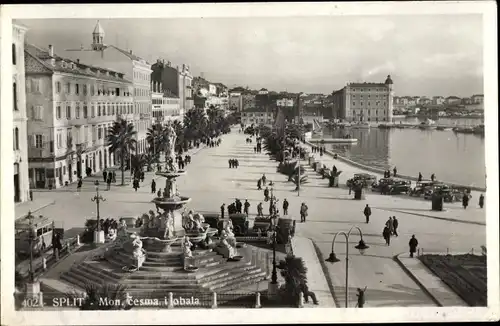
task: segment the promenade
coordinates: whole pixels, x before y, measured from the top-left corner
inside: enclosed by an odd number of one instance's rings
[[[264,212],[268,212],[268,204],[263,199],[263,192],[257,190],[257,180],[264,172],[268,180],[275,181],[274,194],[279,200],[280,212],[283,199],[287,198],[290,204],[289,211],[290,217],[299,220],[299,209],[302,202],[308,203],[309,211],[307,223],[297,223],[296,236],[313,240],[324,260],[330,254],[333,235],[339,231],[347,231],[353,225],[357,225],[362,229],[365,241],[370,247],[363,257],[354,248],[360,238],[355,231],[350,238],[349,283],[349,306],[354,307],[356,303],[356,287],[366,288],[366,307],[385,307],[436,306],[435,302],[411,279],[393,258],[397,255],[408,252],[408,242],[412,234],[416,235],[422,249],[426,252],[446,252],[447,248],[454,252],[467,252],[474,248],[480,252],[480,246],[486,243],[486,229],[484,225],[468,223],[485,221],[484,211],[477,208],[476,197],[471,202],[471,207],[464,211],[459,203],[446,205],[447,211],[440,213],[430,212],[430,202],[401,196],[385,196],[375,193],[367,192],[366,200],[354,201],[346,188],[327,188],[328,181],[308,169],[309,183],[303,185],[299,197],[292,182],[287,182],[287,177],[276,172],[277,163],[264,153],[256,154],[252,151],[255,143],[247,144],[244,139],[248,136],[234,129],[231,134],[223,136],[220,147],[202,149],[193,156],[191,164],[187,166],[187,174],[177,179],[178,188],[181,194],[193,198],[186,208],[203,213],[219,213],[222,203],[230,204],[237,198],[250,201],[250,217],[255,218],[257,203],[263,202]],[[50,216],[63,223],[65,228],[82,227],[87,218],[95,218],[95,204],[89,200],[95,195],[95,188],[91,182],[85,182],[81,193],[71,190],[52,192],[36,192],[37,197],[54,198],[57,202],[40,210],[36,213]],[[101,191],[106,201],[101,203],[100,212],[102,218],[126,216],[137,216],[154,208],[150,186],[153,173],[146,173],[146,179],[136,193],[130,185],[125,187],[116,186],[110,191]],[[334,264],[324,263],[328,272],[327,277],[331,282],[335,291],[335,301],[338,306],[344,307],[345,281],[345,244],[343,238],[338,236],[334,251],[342,261]],[[385,246],[381,233],[387,218],[395,215],[399,221],[399,237],[392,238],[390,247]],[[343,171],[340,177],[340,184],[345,185],[346,180],[361,170],[323,155],[322,162],[331,168],[334,162],[339,170]],[[371,223],[366,225],[362,211],[366,203],[372,207]],[[228,169],[228,159],[239,159],[240,166],[236,169]],[[158,182],[157,187],[164,186]]]

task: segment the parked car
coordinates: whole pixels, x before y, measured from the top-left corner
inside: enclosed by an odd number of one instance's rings
[[[249,227],[249,223],[247,215],[242,213],[235,213],[235,214],[228,215],[233,224],[233,231],[235,235],[246,235],[248,231]]]
[[[206,223],[208,223],[210,228],[215,228],[219,230],[219,235],[220,233],[220,232],[223,228],[223,224],[224,220],[220,218],[220,215],[218,214],[212,214],[208,213],[210,214],[204,214],[203,216],[205,220]]]
[[[395,183],[393,182],[396,181],[392,178],[382,178],[376,182],[372,183],[371,187],[372,191],[377,191],[381,193],[388,193],[390,186]]]
[[[448,185],[444,184],[436,184],[438,185],[433,185],[431,189],[426,190],[424,194],[424,199],[429,200],[431,200],[434,193],[438,192],[442,194],[444,198],[445,199],[443,200],[448,202],[453,201],[451,188]]]
[[[367,187],[372,184],[377,182],[377,177],[374,175],[369,174],[365,173],[357,173],[359,174],[354,174],[353,178],[347,180],[346,185],[351,188],[353,187],[355,183],[361,183],[363,187]]]
[[[253,227],[253,231],[257,232],[258,230],[259,229],[260,229],[263,235],[271,228],[271,219],[267,217],[256,217],[254,221]]]
[[[405,193],[406,195],[411,189],[411,181],[399,180],[395,180],[393,184],[389,186],[389,188],[388,193],[392,195],[397,194]]]
[[[424,181],[417,182],[415,186],[415,187],[410,190],[409,195],[412,196],[418,197],[422,196],[425,192],[426,191],[432,188],[433,185],[437,183],[434,181],[426,180],[422,180]]]

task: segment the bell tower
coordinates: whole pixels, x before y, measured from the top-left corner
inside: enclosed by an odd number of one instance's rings
[[[92,49],[95,51],[102,51],[104,48],[104,42],[103,44],[105,34],[103,29],[98,20],[97,23],[92,34],[93,40],[92,45]]]

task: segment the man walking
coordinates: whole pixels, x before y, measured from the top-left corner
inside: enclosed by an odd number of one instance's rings
[[[244,212],[248,217],[249,213],[249,210],[250,204],[246,198],[244,205]]]
[[[397,169],[395,166],[393,169],[393,176],[396,177],[397,175]]]
[[[283,213],[284,215],[288,215],[288,211],[289,203],[286,198],[285,198],[283,202]]]
[[[308,206],[304,203],[302,203],[301,206],[300,210],[301,222],[306,222],[306,218],[308,215]]]
[[[262,217],[264,216],[263,213],[263,206],[261,201],[257,206],[257,210],[258,214],[257,215],[258,217]]]
[[[77,184],[77,191],[79,192],[81,191],[82,183],[82,178],[79,178]]]
[[[371,209],[367,203],[364,209],[364,213],[366,221],[366,223],[369,223],[369,221],[371,214]]]
[[[398,237],[397,229],[399,224],[398,219],[397,221],[396,216],[393,216],[392,222],[393,228],[393,232],[396,237]]]
[[[266,181],[267,181],[265,174],[263,174],[261,179],[262,179],[263,186],[264,185],[266,185]]]
[[[359,308],[363,308],[365,303],[365,298],[364,294],[366,290],[366,287],[365,290],[363,290],[361,288],[357,288],[357,305]]]
[[[262,179],[259,179],[257,183],[258,190],[262,190],[262,186],[261,188],[262,183]]]
[[[103,172],[103,177],[105,183],[107,180],[107,172],[105,169]]]
[[[479,204],[480,208],[483,208],[484,204],[484,196],[482,193],[479,198]]]
[[[264,195],[265,199],[264,199],[266,202],[269,201],[269,190],[267,186],[264,191]]]
[[[237,213],[241,213],[242,211],[242,204],[240,200],[239,199],[235,199],[237,200],[235,201]]]
[[[464,209],[466,209],[468,205],[469,199],[469,194],[468,196],[467,192],[464,192],[462,199],[462,204]]]
[[[156,183],[154,179],[153,178],[151,185],[151,193],[153,193],[153,195],[156,191]]]
[[[415,252],[416,252],[418,244],[418,240],[415,238],[415,234],[414,236],[413,234],[409,242],[410,253],[410,257],[413,258]]]
[[[383,230],[383,237],[385,241],[387,246],[391,245],[390,244],[390,235],[391,237],[390,231],[388,226],[386,225]]]

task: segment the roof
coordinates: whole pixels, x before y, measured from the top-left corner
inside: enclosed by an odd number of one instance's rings
[[[461,99],[459,97],[455,96],[450,96],[445,99]]]
[[[124,73],[115,71],[105,68],[97,67],[80,63],[55,55],[51,57],[48,52],[32,44],[26,43],[25,46],[25,52],[32,57],[47,69],[53,72],[62,72],[74,74],[108,80],[131,83],[130,81],[124,78]],[[75,68],[68,66],[63,66],[63,61],[67,63],[75,63]],[[117,76],[102,74],[97,74],[97,71],[105,72],[109,72]],[[51,59],[55,59],[55,66],[50,61]],[[90,67],[90,71],[86,69]]]
[[[114,48],[126,56],[135,61],[143,61],[149,64],[146,60],[132,53],[132,50],[128,51],[128,52],[124,50],[113,45],[111,45],[109,46]]]
[[[98,20],[93,32],[93,34],[104,34],[104,30],[100,24],[99,20]]]
[[[470,97],[484,97],[484,95],[482,94],[475,94]]]
[[[393,82],[390,75],[388,75],[386,81],[385,79],[385,84],[388,85],[392,85],[393,83]]]
[[[163,92],[163,97],[172,98],[179,98],[179,96],[178,96],[172,92],[172,91],[168,89],[164,89]]]
[[[382,83],[370,83],[365,82],[361,83],[351,83],[346,86],[355,87],[386,87],[389,85]]]

